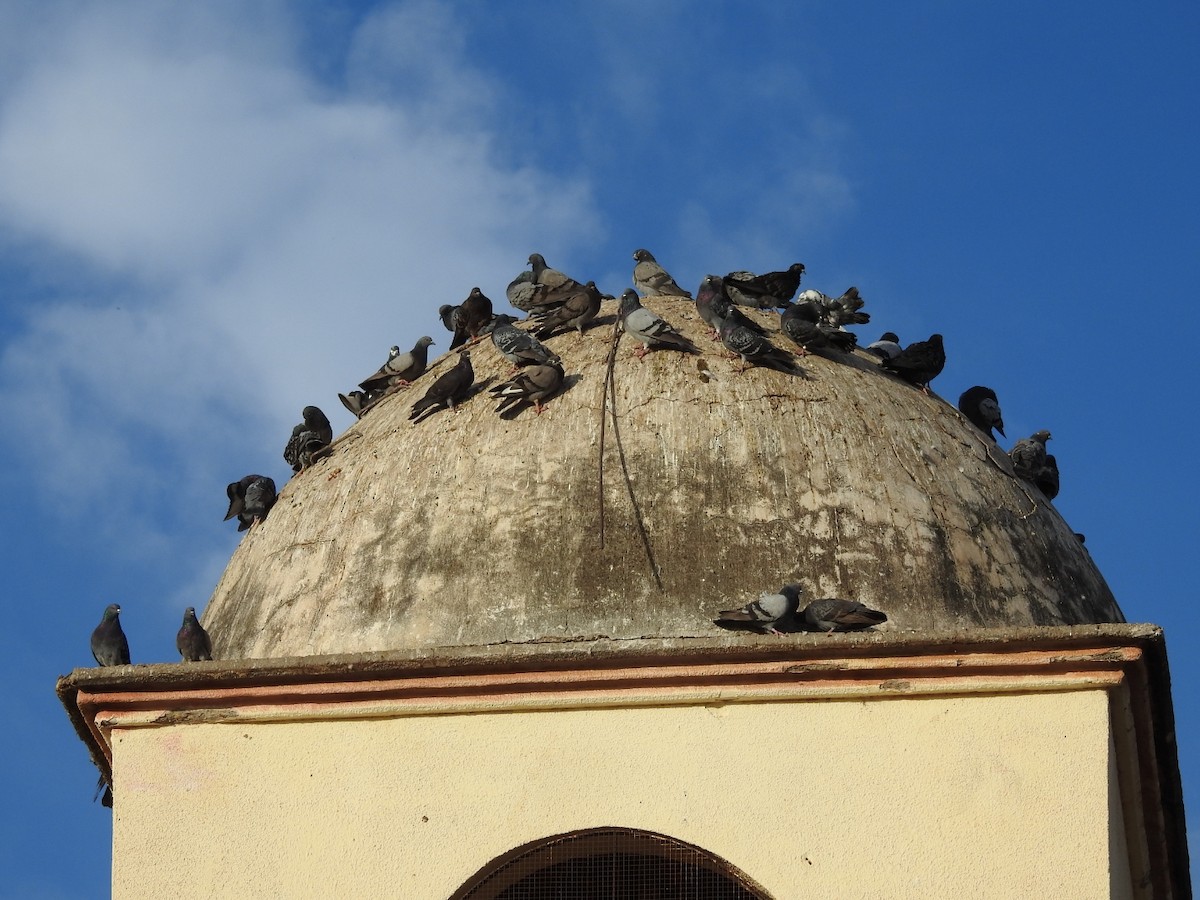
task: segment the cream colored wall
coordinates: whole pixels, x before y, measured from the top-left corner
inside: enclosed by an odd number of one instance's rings
[[[536,838],[588,827],[617,826],[660,832],[700,846],[728,860],[779,898],[1087,898],[1132,896],[1122,862],[1110,870],[1110,804],[1114,802],[1107,694],[1102,689],[1053,693],[510,712],[333,721],[174,725],[113,731],[117,802],[114,830],[115,897],[446,897],[494,857]]]

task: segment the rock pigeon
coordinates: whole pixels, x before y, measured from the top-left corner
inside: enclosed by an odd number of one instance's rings
[[[725,304],[731,303],[726,293],[723,279],[719,276],[710,274],[706,275],[697,291],[695,300],[698,313],[703,321],[710,327],[714,340],[718,339],[718,333],[721,317],[714,308],[714,304],[719,298]]]
[[[565,302],[549,311],[533,331],[540,338],[547,338],[561,327],[574,328],[581,334],[587,325],[591,323],[600,310],[602,295],[593,281],[589,281],[581,292],[567,298]]]
[[[458,326],[459,315],[461,307],[449,304],[442,304],[439,308],[439,317],[447,331],[453,333],[458,330]],[[395,347],[396,353],[399,354],[399,348]]]
[[[788,306],[798,289],[805,267],[800,263],[794,263],[788,270],[772,272],[759,275],[744,271],[732,272],[726,275],[724,281],[727,293],[731,300],[740,305],[766,309],[780,308]]]
[[[196,616],[194,607],[188,606],[185,611],[182,625],[176,635],[176,647],[181,656],[183,661],[189,661],[212,660],[212,651],[211,640],[208,634],[198,621]]]
[[[626,289],[622,294],[620,300],[620,316],[624,331],[643,345],[636,353],[640,360],[654,345],[689,353],[698,353],[699,351],[692,342],[675,330],[671,325],[651,311],[642,306],[637,294],[631,289]]]
[[[567,299],[583,290],[584,285],[560,271],[549,267],[540,253],[533,253],[527,258],[532,270],[528,273],[524,273],[510,283],[507,293],[510,303],[516,308],[526,312],[532,312],[562,303]]]
[[[474,375],[469,352],[465,350],[460,353],[457,365],[436,379],[424,396],[414,404],[409,418],[415,421],[426,411],[433,410],[423,418],[427,418],[443,408],[455,409],[466,397],[474,381]]]
[[[823,320],[829,324],[838,327],[854,324],[867,324],[870,320],[870,315],[860,310],[865,304],[856,287],[851,286],[839,297],[831,297],[815,290],[806,290],[797,297],[797,302],[813,301],[821,308]]]
[[[494,326],[491,331],[491,340],[496,348],[506,360],[516,367],[532,365],[539,365],[558,360],[558,356],[548,349],[530,334],[511,323],[517,321],[506,313],[496,317]]]
[[[857,338],[853,333],[839,329],[822,321],[821,308],[811,300],[791,305],[781,316],[781,330],[805,352],[812,349],[832,348],[845,352],[853,350],[857,344]]]
[[[958,408],[968,420],[995,443],[995,438],[992,432],[994,428],[1001,436],[1005,436],[1003,420],[996,393],[986,386],[974,386],[965,391],[958,400]]]
[[[920,387],[924,393],[929,394],[928,384],[943,370],[946,361],[942,335],[934,333],[927,341],[919,341],[908,345],[898,356],[881,360],[880,366],[913,385]]]
[[[717,321],[716,327],[718,340],[721,321],[731,320],[737,325],[748,329],[760,335],[767,336],[767,329],[756,321],[742,313],[739,307],[732,302],[726,294],[722,293],[713,297],[709,305],[713,316]]]
[[[564,377],[562,366],[557,360],[546,364],[530,366],[522,369],[509,381],[490,389],[490,393],[501,399],[495,410],[502,418],[509,419],[514,417],[530,404],[534,405],[536,414],[540,415],[544,407],[544,401],[555,393],[561,388]]]
[[[638,249],[632,256],[636,262],[633,272],[633,282],[638,291],[645,297],[659,295],[677,296],[691,299],[692,295],[678,286],[668,272],[658,263],[650,252],[644,249]]]
[[[722,343],[733,354],[740,357],[742,362],[739,372],[743,372],[747,363],[770,368],[791,374],[798,372],[793,354],[777,347],[764,337],[749,328],[739,324],[731,317],[722,319],[719,332]]]
[[[902,349],[899,343],[899,336],[892,332],[885,332],[879,340],[867,345],[866,350],[882,359],[890,359],[900,355]]]
[[[800,596],[804,590],[797,584],[787,584],[782,587],[778,593],[762,593],[758,599],[739,609],[720,611],[714,622],[721,625],[748,625],[764,633],[783,634],[777,626],[781,624],[789,624],[795,617],[799,608]]]
[[[1046,442],[1052,438],[1049,430],[1040,430],[1029,437],[1017,441],[1009,452],[1016,474],[1023,479],[1037,486],[1050,500],[1057,496],[1059,488],[1059,474],[1056,460],[1046,451]]]
[[[256,474],[250,474],[227,486],[229,505],[225,520],[238,516],[239,523],[238,532],[248,529],[265,518],[277,499],[275,482],[269,477]]]
[[[474,287],[468,296],[452,315],[454,336],[450,345],[451,350],[455,349],[468,341],[477,339],[481,330],[493,317],[493,305],[491,299],[481,292],[480,287]]]
[[[406,386],[426,371],[428,359],[428,348],[435,343],[430,336],[422,336],[417,341],[410,352],[389,354],[389,359],[374,373],[362,381],[359,386],[364,393],[364,399],[357,404],[361,411],[365,412],[366,407],[380,398],[391,388]],[[354,408],[343,398],[343,403],[354,412]]]
[[[886,622],[888,618],[885,613],[867,607],[859,602],[834,598],[825,598],[811,601],[803,610],[802,617],[807,626],[816,630],[826,632],[840,632],[862,630]]]
[[[302,410],[303,422],[295,427],[283,453],[283,457],[297,473],[311,465],[319,453],[332,442],[332,428],[327,417],[317,406],[307,406]]]
[[[121,607],[114,602],[106,607],[99,625],[93,630],[90,641],[91,650],[96,661],[101,666],[127,665],[131,662],[127,639],[121,627],[119,619]]]

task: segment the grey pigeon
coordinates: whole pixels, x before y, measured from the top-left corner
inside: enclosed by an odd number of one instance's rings
[[[1049,430],[1040,430],[1031,436],[1017,441],[1009,452],[1016,474],[1023,479],[1037,486],[1049,499],[1053,499],[1059,491],[1059,474],[1056,459],[1047,453],[1046,444],[1051,438]]]
[[[632,256],[636,262],[633,272],[633,282],[638,291],[645,297],[659,295],[677,296],[691,299],[692,295],[677,285],[675,281],[648,250],[638,249]]]
[[[796,364],[792,354],[777,347],[764,337],[749,328],[737,323],[733,317],[722,319],[719,332],[722,343],[733,354],[740,357],[742,362],[739,372],[744,371],[747,363],[770,368],[791,374],[797,374]]]
[[[479,286],[474,288],[452,316],[454,335],[449,348],[455,349],[468,341],[478,338],[482,328],[493,319],[493,305],[491,299],[481,292]]]
[[[359,386],[365,394],[368,402],[376,400],[390,388],[407,386],[426,371],[428,359],[428,348],[435,343],[430,336],[421,336],[410,351],[401,354],[395,346],[396,354],[389,353],[389,359],[375,372],[360,382]]]
[[[561,327],[574,328],[581,334],[586,326],[593,320],[600,310],[602,295],[593,281],[589,281],[580,292],[566,299],[564,303],[550,310],[533,331],[540,338],[547,338]]]
[[[510,284],[508,294],[510,302],[516,308],[526,312],[532,312],[559,304],[583,290],[584,285],[560,271],[549,267],[541,254],[533,253],[527,258],[532,271],[528,274],[533,288],[526,288],[520,276]]]
[[[794,263],[788,270],[772,272],[758,275],[745,271],[732,272],[726,275],[724,281],[726,290],[731,300],[740,305],[765,309],[779,308],[788,306],[798,289],[805,267],[800,263]]]
[[[439,316],[445,328],[452,333],[458,330],[458,323],[461,307],[456,305],[446,304],[442,304],[439,308]],[[399,353],[398,347],[394,348],[397,354]]]
[[[720,611],[714,622],[720,625],[747,625],[763,633],[782,634],[777,626],[790,623],[795,617],[799,608],[800,596],[804,590],[797,584],[787,584],[782,587],[778,593],[762,593],[758,599],[739,609]]]
[[[822,313],[817,304],[811,301],[792,304],[781,316],[781,330],[805,352],[809,350],[831,348],[844,352],[852,351],[858,343],[854,334],[831,325],[822,320]]]
[[[544,364],[525,367],[507,382],[490,389],[490,393],[501,399],[495,410],[506,420],[513,418],[529,405],[533,403],[537,416],[543,411],[544,401],[558,391],[562,386],[564,374],[561,364],[557,361]]]
[[[211,640],[208,634],[198,621],[196,616],[194,607],[188,606],[185,611],[182,625],[176,635],[176,647],[181,656],[183,661],[189,661],[212,660],[212,651]]]
[[[919,341],[909,345],[896,357],[883,359],[880,364],[882,368],[895,374],[903,380],[921,388],[924,393],[929,394],[928,384],[944,369],[946,359],[942,335],[934,334],[926,341]]]
[[[824,598],[813,601],[806,606],[802,614],[805,625],[821,632],[840,632],[862,630],[886,622],[888,618],[885,613],[867,607],[860,602],[834,598]]]
[[[530,334],[514,325],[515,319],[507,314],[501,314],[495,318],[490,334],[493,344],[506,360],[516,367],[532,365],[539,365],[558,360],[557,356]]]
[[[265,518],[277,499],[275,482],[269,477],[256,474],[250,474],[227,486],[229,505],[225,520],[238,516],[239,523],[238,531],[244,531]]]
[[[699,352],[693,343],[674,329],[671,325],[651,311],[642,306],[637,294],[631,289],[626,289],[622,294],[620,300],[620,316],[624,331],[643,345],[635,354],[641,359],[651,347],[663,347],[684,352],[693,353]]]
[[[474,375],[469,352],[465,350],[460,353],[457,365],[437,378],[423,397],[414,404],[409,418],[415,421],[428,411],[424,418],[428,418],[442,408],[449,408],[453,410],[465,399],[474,381]]]
[[[851,286],[839,297],[831,297],[815,290],[806,290],[797,297],[797,302],[813,301],[822,309],[822,316],[824,321],[836,327],[853,324],[867,324],[870,320],[870,315],[860,311],[865,304],[856,287]]]
[[[1004,425],[996,393],[986,386],[974,386],[965,391],[958,400],[958,408],[968,420],[995,443],[995,438],[992,432],[994,428],[1004,437]]]
[[[865,350],[882,359],[890,359],[900,355],[902,349],[899,343],[899,336],[892,332],[884,332],[880,339],[866,346]]]
[[[317,406],[306,406],[302,412],[303,422],[294,427],[292,434],[284,450],[283,457],[292,467],[294,472],[298,473],[312,464],[320,454],[332,441],[332,428],[327,417]]]
[[[93,630],[90,641],[91,650],[96,661],[101,666],[127,665],[131,662],[127,639],[121,627],[119,619],[121,607],[114,602],[106,607],[99,625]]]

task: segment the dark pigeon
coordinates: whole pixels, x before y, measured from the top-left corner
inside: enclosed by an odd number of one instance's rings
[[[907,382],[921,388],[924,393],[929,394],[928,384],[944,369],[946,360],[942,336],[934,333],[927,341],[919,341],[909,345],[896,357],[883,359],[880,364],[881,368],[891,372]]]
[[[561,305],[550,310],[533,331],[540,338],[547,338],[560,328],[575,328],[581,335],[587,325],[591,323],[600,310],[602,295],[593,281],[589,281],[584,287],[583,291],[569,298]]]
[[[689,353],[699,353],[698,348],[688,339],[676,331],[671,325],[651,311],[642,306],[636,292],[627,288],[620,297],[620,316],[624,331],[643,345],[635,354],[640,358],[644,357],[651,347],[663,347]]]
[[[327,417],[317,406],[306,406],[302,412],[303,422],[295,426],[283,454],[284,459],[292,466],[294,472],[298,473],[312,464],[332,441],[332,428]]]
[[[557,356],[530,334],[514,325],[515,320],[512,316],[501,314],[495,318],[495,324],[490,333],[493,344],[506,360],[516,367],[544,364],[559,360]]]
[[[193,607],[188,606],[185,611],[182,625],[176,635],[176,647],[183,660],[191,662],[203,660],[212,660],[212,651],[211,640],[208,634],[198,621]]]
[[[902,349],[899,343],[899,336],[892,332],[885,332],[880,339],[866,346],[865,350],[883,359],[890,359],[900,355]]]
[[[714,304],[719,298],[722,302],[719,306],[731,305],[724,286],[724,280],[719,276],[710,274],[705,276],[696,294],[696,304],[698,313],[703,321],[712,329],[713,339],[717,341],[721,317],[714,308]]]
[[[739,370],[743,372],[747,363],[770,368],[791,374],[797,374],[796,364],[792,354],[777,347],[763,336],[744,326],[737,323],[733,317],[722,319],[719,333],[723,344],[734,355],[741,357],[742,364]]]
[[[95,660],[101,666],[130,665],[130,655],[127,639],[121,627],[119,619],[121,607],[114,602],[106,607],[100,623],[92,632],[90,645]]]
[[[804,590],[797,584],[787,584],[782,587],[778,593],[764,593],[756,600],[739,609],[720,611],[714,622],[719,625],[736,627],[743,626],[751,627],[764,633],[781,634],[778,625],[793,624],[799,608],[800,597]]]
[[[1059,474],[1056,459],[1047,453],[1046,444],[1052,437],[1048,430],[1040,430],[1029,437],[1017,441],[1009,452],[1015,471],[1018,476],[1039,488],[1048,499],[1053,499],[1059,492]]]
[[[439,317],[447,331],[454,333],[458,330],[461,306],[446,304],[442,304],[439,308]],[[395,346],[394,350],[399,354],[399,348]]]
[[[769,309],[787,307],[797,291],[805,268],[802,263],[794,263],[788,270],[772,272],[759,275],[744,271],[732,272],[726,275],[724,281],[728,296],[737,304],[756,308]]]
[[[721,321],[731,320],[737,325],[750,330],[765,337],[767,333],[767,329],[756,321],[742,313],[740,309],[724,294],[715,295],[709,304],[713,315],[717,322],[718,338]]]
[[[996,393],[986,386],[974,386],[965,391],[958,400],[958,408],[967,419],[995,443],[995,437],[992,432],[994,428],[1001,436],[1005,436],[1003,420]]]
[[[457,365],[436,379],[424,396],[414,404],[409,419],[416,421],[428,411],[424,418],[428,418],[443,408],[455,409],[466,397],[474,381],[474,375],[469,352],[465,350],[460,353]]]
[[[478,287],[474,287],[465,301],[457,308],[457,312],[452,315],[454,335],[449,348],[455,349],[468,341],[477,339],[483,327],[493,319],[493,303]]]
[[[889,619],[885,613],[867,607],[859,602],[834,598],[825,598],[812,601],[806,606],[802,614],[805,625],[818,631],[827,632],[841,632],[861,630],[885,623]]]
[[[781,330],[804,351],[829,348],[845,352],[853,350],[857,344],[857,339],[854,334],[828,324],[822,320],[821,309],[812,300],[791,305],[781,316]]]
[[[677,296],[691,299],[692,295],[677,285],[675,281],[648,250],[638,249],[632,256],[636,262],[633,272],[633,282],[638,291],[645,297],[658,295]]]
[[[510,381],[489,389],[491,393],[501,400],[495,410],[506,420],[513,418],[532,403],[538,416],[544,410],[544,401],[558,391],[562,386],[564,374],[561,364],[556,361],[550,363],[522,368]]]
[[[277,499],[275,482],[269,477],[256,474],[250,474],[227,486],[227,495],[229,499],[229,507],[225,517],[226,521],[235,516],[239,519],[238,531],[244,531],[265,518]]]

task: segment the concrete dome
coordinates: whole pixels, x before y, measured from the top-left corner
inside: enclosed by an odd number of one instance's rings
[[[1085,548],[1042,494],[1014,476],[1008,459],[947,404],[878,371],[873,358],[859,353],[847,363],[810,355],[802,361],[806,378],[755,368],[742,373],[707,336],[691,302],[655,297],[646,303],[703,347],[703,357],[658,350],[639,362],[628,336],[619,343],[614,392],[620,437],[608,424],[603,467],[604,547],[600,543],[599,463],[602,384],[616,304],[606,302],[600,326],[550,339],[568,374],[567,386],[539,418],[529,409],[510,422],[499,419],[486,392],[414,426],[407,418],[412,404],[456,358],[442,356],[413,387],[386,399],[335,441],[331,455],[287,483],[268,519],[244,536],[203,614],[220,658],[252,658],[603,638],[681,638],[722,635],[711,617],[791,580],[803,583],[809,596],[852,597],[889,613],[884,630],[952,631],[971,627],[1082,624],[1124,621],[1116,602]],[[510,368],[486,339],[471,351],[478,383],[501,381]]]

